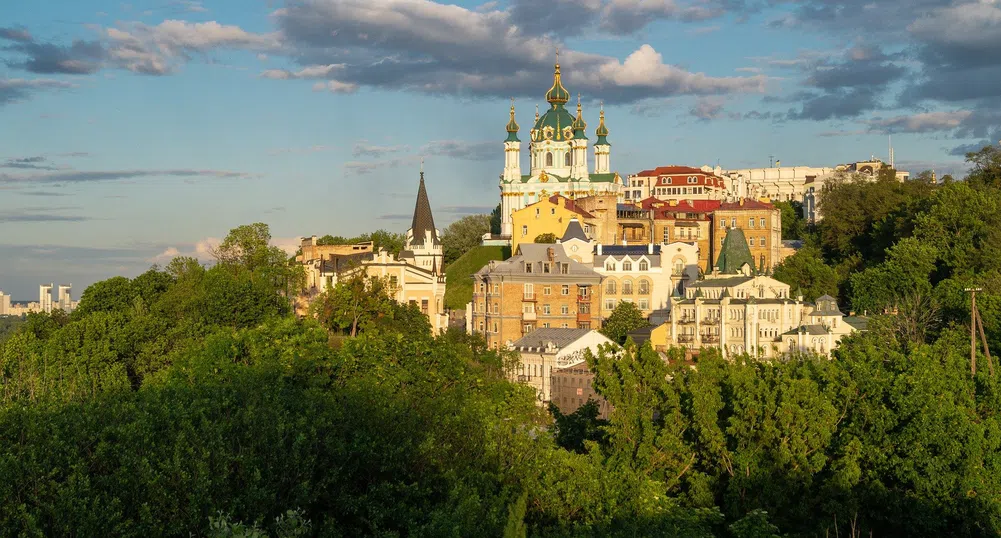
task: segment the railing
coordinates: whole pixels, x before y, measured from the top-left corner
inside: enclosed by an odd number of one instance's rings
[[[524,294],[523,296],[523,300],[526,301],[534,301],[536,300],[536,296],[533,292],[532,294]]]
[[[576,318],[578,322],[585,321],[590,321],[591,317],[591,313],[578,313],[576,317]]]
[[[676,323],[681,324],[692,324],[696,323],[696,319],[693,317],[682,317],[678,319]]]
[[[537,313],[535,312],[524,312],[523,315],[523,319],[527,321],[533,321],[537,319]]]
[[[716,318],[707,317],[702,320],[702,324],[707,324],[709,325],[714,324],[718,324],[720,319]]]
[[[671,276],[676,277],[682,277],[686,276],[684,270],[679,271],[677,270],[672,270]]]
[[[694,342],[694,335],[690,334],[682,334],[677,337],[677,341],[680,343],[690,343]]]
[[[707,343],[711,344],[719,342],[719,336],[717,335],[705,334],[701,336],[701,343]]]

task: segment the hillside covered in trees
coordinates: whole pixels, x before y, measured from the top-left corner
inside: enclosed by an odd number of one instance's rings
[[[873,315],[868,331],[846,338],[832,361],[808,355],[764,363],[746,357],[732,362],[706,351],[692,368],[674,354],[666,362],[648,347],[605,350],[589,360],[597,389],[614,407],[608,422],[598,421],[591,405],[568,417],[536,408],[532,389],[507,382],[504,373],[514,357],[486,349],[478,339],[454,331],[435,337],[414,307],[396,305],[372,282],[344,281],[317,304],[317,319],[296,320],[287,299],[301,277],[279,250],[269,247],[266,225],[243,226],[230,232],[212,268],[183,257],[134,278],[112,278],[87,288],[73,314],[32,315],[0,344],[0,536],[675,536],[744,538],[782,536],[997,536],[1001,531],[1001,380],[983,368],[971,377],[963,286],[975,281],[986,289],[982,309],[991,344],[1001,338],[996,307],[1001,271],[995,206],[1001,198],[1001,165],[961,182],[938,186],[844,181],[825,194],[825,221],[806,237],[809,247],[785,264],[791,279],[824,278],[856,308],[897,310],[897,315]],[[792,271],[796,264],[833,271]],[[898,189],[902,202],[886,201]]]

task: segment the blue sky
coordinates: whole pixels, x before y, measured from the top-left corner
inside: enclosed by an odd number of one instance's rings
[[[962,174],[964,151],[1001,139],[1001,4],[989,1],[769,0],[516,0],[446,4],[423,0],[256,0],[123,2],[42,0],[0,5],[0,288],[18,300],[35,299],[39,282],[73,283],[76,297],[91,283],[117,274],[134,275],[179,253],[208,258],[208,246],[239,224],[267,222],[278,244],[289,245],[302,235],[352,235],[380,228],[404,232],[412,211],[421,155],[439,228],[464,214],[486,212],[497,203],[509,98],[514,96],[520,125],[526,129],[550,82],[557,48],[567,89],[581,94],[590,130],[597,125],[598,101],[604,101],[614,169],[623,175],[662,164],[766,166],[771,155],[788,165],[827,166],[875,156],[886,158],[888,134],[892,133],[898,166],[914,173],[927,169]]]

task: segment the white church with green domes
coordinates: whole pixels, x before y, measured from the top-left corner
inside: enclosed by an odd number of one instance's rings
[[[505,144],[505,166],[500,178],[502,212],[501,235],[510,237],[512,233],[512,213],[531,204],[554,195],[560,195],[573,199],[600,194],[621,194],[622,180],[618,174],[610,171],[610,147],[603,109],[599,112],[599,123],[594,132],[594,171],[588,171],[586,124],[583,118],[579,94],[575,117],[565,108],[571,96],[561,83],[560,67],[557,59],[552,86],[545,95],[550,106],[542,116],[536,111],[534,127],[530,131],[529,151],[530,159],[530,174],[522,174],[519,133],[519,127],[515,120],[515,110],[512,102]]]

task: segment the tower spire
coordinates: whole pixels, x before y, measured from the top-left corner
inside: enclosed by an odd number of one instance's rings
[[[561,80],[561,74],[559,60],[558,58],[559,52],[557,48],[556,55],[556,62],[554,68],[554,79],[552,87],[549,90],[546,95],[546,99],[554,108],[559,105],[562,105],[568,102],[570,98],[570,94],[563,86]]]
[[[509,122],[506,127],[508,135],[506,142],[518,142],[519,140],[517,134],[519,130],[519,126],[515,120],[515,113],[514,98],[511,96],[510,117]]]

